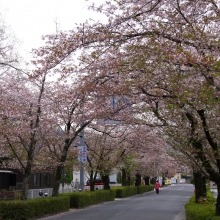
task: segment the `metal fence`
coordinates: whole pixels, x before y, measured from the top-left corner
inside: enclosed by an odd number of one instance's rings
[[[46,188],[42,189],[29,189],[28,192],[28,198],[36,198],[48,196],[52,196],[52,193],[53,189],[51,188]],[[42,194],[40,197],[40,193],[42,193]]]
[[[53,189],[51,188],[45,188],[41,189],[29,189],[28,192],[28,198],[36,198],[48,196],[52,196],[52,193]],[[79,183],[74,183],[70,184],[65,184],[63,188],[61,184],[59,188],[59,193],[67,193],[80,191],[80,187]],[[96,185],[95,188],[97,190],[103,189],[103,185]],[[90,190],[90,186],[84,186],[84,189],[85,191]],[[110,186],[121,186],[121,184],[110,184]],[[43,194],[40,196],[41,192]]]

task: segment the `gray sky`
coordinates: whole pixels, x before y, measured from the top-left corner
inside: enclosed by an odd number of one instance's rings
[[[87,6],[88,2],[92,2],[92,0],[88,1],[82,0],[0,0],[0,5],[1,11],[8,26],[10,26],[16,37],[21,43],[20,51],[20,55],[28,59],[28,55],[32,48],[37,48],[43,45],[41,38],[42,35],[45,35],[55,33],[56,29],[56,22],[60,30],[69,30],[73,28],[76,23],[83,23],[86,19],[91,18],[95,20],[102,20],[102,15],[97,16],[94,12],[87,10]],[[96,4],[100,4],[105,2],[105,0],[93,0]]]

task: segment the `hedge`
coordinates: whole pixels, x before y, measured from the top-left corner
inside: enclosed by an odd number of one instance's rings
[[[23,201],[19,200],[9,201],[4,201],[0,202],[0,218],[1,220],[5,219],[26,220],[36,217],[40,217],[47,214],[52,214],[61,212],[69,210],[69,197],[46,197],[48,198],[43,198],[31,199]]]
[[[138,194],[140,194],[150,191],[154,189],[154,185],[142,185],[138,186],[124,186],[112,188],[116,191],[116,198],[123,198]]]
[[[150,191],[152,191],[154,189],[154,185],[150,184],[152,185],[141,185],[137,187],[137,193],[140,194]]]
[[[79,192],[68,193],[60,194],[61,197],[66,196],[68,196],[70,200],[70,208],[81,208],[92,205],[104,202],[110,201],[114,201],[115,197],[115,191],[113,190],[97,190],[97,191]]]
[[[23,201],[19,200],[7,201],[0,201],[0,220],[6,219],[15,220],[26,220],[44,216],[44,215],[48,215],[57,213],[69,210],[71,208],[82,208],[104,202],[110,201],[114,201],[116,197],[118,198],[122,198],[134,195],[139,194],[153,190],[154,186],[152,185],[146,186],[148,185],[142,185],[137,187],[133,186],[114,187],[109,190],[101,190],[81,192],[65,193],[61,194],[57,197],[51,197],[31,199]]]

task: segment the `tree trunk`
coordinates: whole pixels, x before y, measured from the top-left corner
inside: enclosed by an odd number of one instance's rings
[[[29,183],[29,176],[25,175],[22,183],[22,189],[21,200],[27,200],[28,199],[28,195]]]
[[[204,181],[205,183],[205,179],[202,175],[201,172],[197,171],[194,171],[193,173],[195,184],[195,202],[198,203],[199,198],[202,197],[206,197],[206,187]]]
[[[207,192],[206,183],[206,179],[203,175],[202,179],[203,189],[203,193],[205,197],[207,196]]]
[[[140,186],[141,184],[141,176],[138,172],[136,175],[135,187],[136,186]]]
[[[163,176],[162,181],[162,186],[165,186],[165,178]]]
[[[95,181],[97,176],[97,172],[95,172],[95,176],[93,171],[90,171],[90,181],[89,179],[90,183],[90,191],[94,191],[95,189]]]
[[[218,182],[220,181],[216,182],[217,188],[218,194],[217,192],[216,206],[216,216],[220,216],[220,182]]]
[[[147,176],[143,178],[145,182],[145,185],[149,185],[150,181],[150,177],[148,176]]]
[[[126,186],[128,186],[132,185],[131,181],[131,177],[130,174],[131,173],[127,174],[127,177]]]
[[[89,179],[90,187],[90,191],[95,191],[95,180],[91,175],[90,177],[90,181]]]
[[[116,179],[117,177],[116,182],[118,183],[122,183],[121,171],[120,173],[120,170],[117,174],[117,175]]]
[[[32,161],[30,160],[28,160],[25,170],[24,178],[22,184],[22,189],[21,200],[27,200],[28,198],[28,197],[29,181],[31,173],[32,163]]]
[[[104,181],[104,190],[109,190],[110,188],[110,186],[109,175],[103,175],[101,176],[103,183]]]
[[[57,166],[55,178],[55,182],[54,183],[52,196],[58,196],[59,194],[60,181],[61,181],[63,167],[61,166]]]
[[[92,177],[92,180],[91,177],[89,182],[90,184],[90,191],[95,191],[95,181]]]
[[[156,177],[154,177],[150,179],[150,184],[155,184],[156,182]]]
[[[126,184],[126,170],[123,168],[121,169],[122,173],[122,186],[126,186],[127,182]]]

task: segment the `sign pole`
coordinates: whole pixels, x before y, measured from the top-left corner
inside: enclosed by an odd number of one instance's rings
[[[81,163],[80,174],[80,188],[83,193],[84,191],[84,166],[82,161],[79,163]],[[85,145],[84,140],[84,128],[83,128],[80,133],[80,146],[84,146]]]

